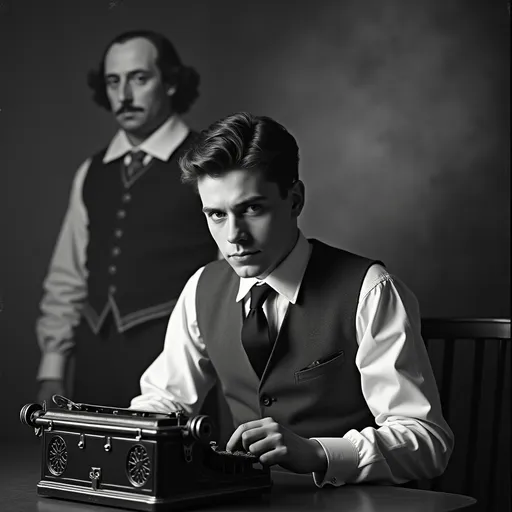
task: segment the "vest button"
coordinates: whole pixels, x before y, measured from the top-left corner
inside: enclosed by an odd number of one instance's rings
[[[109,274],[114,275],[117,271],[117,269],[115,265],[110,265],[112,266],[109,266],[108,270]]]
[[[122,197],[122,201],[125,203],[127,203],[131,201],[131,194],[127,193],[124,193]]]
[[[117,217],[120,219],[122,219],[126,217],[126,211],[121,209],[117,211]]]
[[[271,406],[273,400],[272,399],[272,398],[267,395],[262,395],[260,398],[260,402],[262,406],[269,407]]]
[[[108,288],[109,293],[113,295],[114,294],[115,294],[117,290],[116,286],[112,285]]]
[[[112,256],[114,257],[118,256],[121,252],[121,249],[119,247],[115,246],[112,249]]]
[[[123,234],[123,231],[120,229],[116,229],[114,233],[115,237],[117,238],[121,238]]]

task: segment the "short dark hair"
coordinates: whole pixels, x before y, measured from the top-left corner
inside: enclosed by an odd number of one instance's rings
[[[89,86],[93,91],[93,100],[100,106],[110,111],[111,109],[106,91],[105,72],[104,66],[106,54],[114,44],[123,43],[135,38],[145,38],[156,47],[158,56],[156,62],[165,83],[176,86],[176,92],[170,99],[173,111],[180,113],[184,113],[188,111],[199,95],[198,87],[200,80],[200,76],[194,68],[183,65],[173,45],[164,35],[148,30],[135,30],[120,34],[107,45],[97,69],[89,71],[87,81]]]
[[[182,182],[196,185],[201,176],[218,177],[229,171],[237,169],[255,169],[263,172],[267,180],[277,183],[282,197],[286,196],[290,188],[299,178],[298,174],[299,152],[296,140],[281,124],[267,116],[254,116],[245,112],[239,112],[228,116],[214,123],[208,128],[202,131],[194,144],[184,153],[179,162],[182,172]]]

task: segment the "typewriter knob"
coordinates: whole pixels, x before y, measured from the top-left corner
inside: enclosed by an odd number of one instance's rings
[[[20,419],[21,423],[31,427],[36,427],[35,420],[40,415],[36,414],[44,408],[39,404],[33,403],[29,403],[22,407],[20,414]]]
[[[214,428],[213,424],[209,417],[205,415],[200,415],[190,418],[186,427],[188,431],[193,438],[199,441],[204,442],[208,442],[211,438],[213,434]]]

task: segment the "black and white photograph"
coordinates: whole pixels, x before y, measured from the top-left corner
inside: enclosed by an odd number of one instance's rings
[[[0,386],[4,398],[0,412],[0,510],[7,512],[195,511],[512,512],[510,232],[510,0],[0,0],[0,345]]]

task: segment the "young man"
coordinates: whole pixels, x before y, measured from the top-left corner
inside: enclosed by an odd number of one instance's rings
[[[120,128],[108,146],[85,161],[76,173],[67,212],[44,286],[46,292],[41,303],[42,314],[37,323],[37,333],[42,355],[38,376],[40,383],[39,401],[50,401],[53,393],[70,395],[77,401],[127,407],[130,399],[137,393],[141,374],[162,349],[166,323],[179,294],[187,280],[199,267],[216,258],[217,251],[204,223],[199,197],[180,182],[179,154],[188,148],[195,136],[180,117],[198,97],[199,76],[194,69],[183,65],[172,44],[162,35],[147,31],[135,31],[119,35],[107,46],[97,71],[89,73],[89,81],[96,103],[112,112]],[[74,389],[65,389],[64,377],[72,352],[75,360]]]
[[[228,450],[245,449],[259,456],[261,463],[278,464],[294,472],[313,473],[316,485],[340,485],[347,482],[380,482],[397,483],[436,476],[444,470],[453,447],[453,434],[443,418],[434,378],[421,335],[418,304],[412,293],[397,279],[391,276],[382,264],[304,237],[296,224],[304,204],[305,191],[298,175],[298,148],[294,138],[285,128],[270,118],[238,113],[219,121],[207,129],[180,160],[184,180],[197,186],[210,232],[225,259],[199,269],[187,283],[170,318],[163,352],[141,377],[142,394],[132,400],[131,408],[166,412],[180,408],[196,415],[207,392],[218,377],[237,427],[226,445]]]

